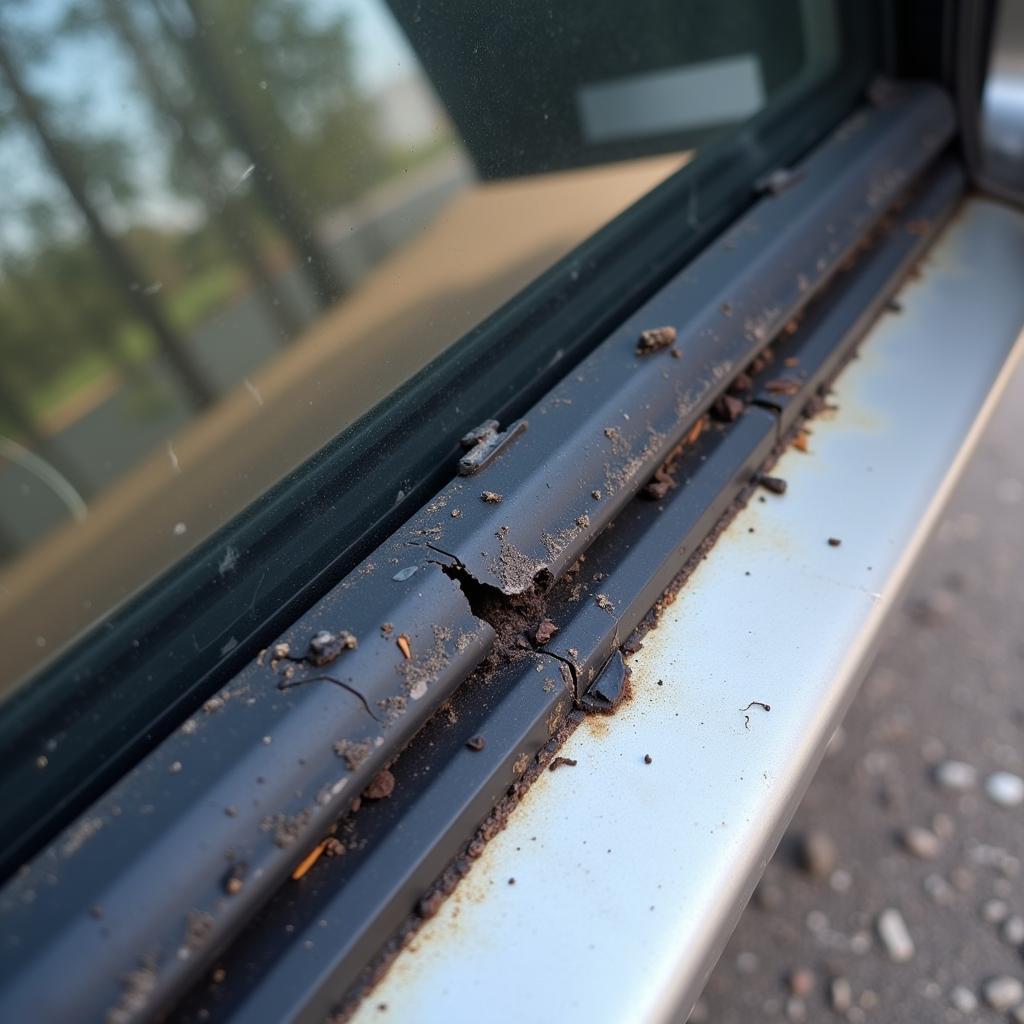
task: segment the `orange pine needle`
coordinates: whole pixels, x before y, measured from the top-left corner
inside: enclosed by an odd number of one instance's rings
[[[313,849],[296,867],[293,871],[291,877],[294,880],[299,880],[310,870],[323,853],[326,847],[326,841],[320,841]]]

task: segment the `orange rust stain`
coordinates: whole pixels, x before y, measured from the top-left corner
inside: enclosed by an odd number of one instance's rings
[[[794,448],[804,453],[809,453],[809,445],[808,434],[804,431],[800,431],[794,438],[792,444]]]
[[[323,853],[326,847],[326,840],[317,844],[313,849],[296,867],[293,871],[291,877],[294,880],[299,880],[310,870]]]

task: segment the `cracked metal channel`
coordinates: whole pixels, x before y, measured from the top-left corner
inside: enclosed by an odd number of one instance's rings
[[[754,403],[732,425],[712,424],[685,451],[674,469],[675,483],[659,501],[637,496],[540,603],[517,636],[530,633],[542,615],[558,627],[543,648],[520,646],[518,659],[491,673],[475,672],[392,766],[397,785],[389,802],[365,804],[337,833],[347,851],[341,859],[323,860],[297,885],[285,886],[217,964],[217,970],[192,992],[172,1018],[177,1022],[245,1020],[261,1013],[279,1021],[322,1020],[337,1006],[340,994],[367,985],[387,962],[372,962],[375,954],[397,950],[419,921],[431,917],[441,898],[467,871],[495,826],[489,813],[511,789],[516,793],[525,767],[548,752],[572,705],[571,680],[557,672],[553,658],[563,658],[588,684],[668,588],[677,586],[679,569],[692,564],[776,445],[780,412]],[[783,369],[791,370],[796,386],[785,395],[788,431],[797,413],[814,404],[869,324],[863,311],[880,309],[938,232],[964,187],[959,168],[946,163],[930,173],[915,197],[853,266],[846,270],[795,333],[775,342],[775,357],[751,388],[753,396]],[[479,600],[471,598],[475,612],[487,615]]]
[[[402,582],[387,578],[393,595],[385,623],[358,583],[375,572],[369,562],[347,591],[330,594],[151,754],[6,886],[0,898],[5,950],[0,1005],[4,1019],[44,1021],[105,1019],[120,1008],[125,1020],[151,1015],[168,1005],[277,887],[447,696],[488,652],[494,631],[473,616],[459,587],[431,565]],[[357,647],[323,645],[323,630],[337,639],[342,628],[355,636]],[[145,999],[131,1000],[131,989],[145,987]]]
[[[467,597],[436,563],[442,549],[483,588],[528,600],[567,571],[750,358],[806,303],[947,141],[953,128],[948,100],[934,87],[906,86],[844,124],[802,165],[792,187],[766,198],[623,325],[528,415],[527,428],[473,477],[460,477],[281,637],[267,660],[252,664],[47,847],[0,894],[8,953],[0,986],[0,1006],[10,1019],[56,1020],[122,1013],[125,1020],[160,1013],[206,967],[363,790],[501,637],[472,614]],[[309,642],[320,630],[352,632],[359,644],[325,663]],[[678,324],[675,346],[639,355],[636,341],[644,329]],[[583,667],[556,644],[549,651]]]

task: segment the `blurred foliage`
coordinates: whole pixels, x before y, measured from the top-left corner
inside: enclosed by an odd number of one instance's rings
[[[145,383],[140,368],[158,354],[162,343],[140,314],[132,289],[145,290],[145,301],[184,337],[222,304],[257,286],[285,267],[305,264],[244,172],[253,158],[240,150],[229,117],[243,117],[260,138],[271,140],[279,174],[273,187],[294,192],[287,199],[316,220],[364,191],[394,167],[393,158],[376,141],[372,105],[357,85],[348,16],[302,0],[65,0],[49,4],[9,0],[0,15],[0,42],[38,109],[46,130],[70,161],[89,204],[139,280],[118,279],[98,253],[81,201],[39,141],[40,126],[28,124],[8,81],[0,79],[0,172],[23,169],[21,188],[0,192],[0,364],[5,396],[25,394],[16,416],[9,397],[0,409],[0,429],[17,433],[27,414],[45,419],[47,406],[105,374],[118,373],[126,382]],[[119,125],[93,115],[92,69],[98,55],[114,55],[98,74],[120,76],[142,118]],[[191,34],[198,31],[222,74],[229,74],[240,109],[234,110],[199,88],[189,52]],[[153,216],[153,207],[176,209],[176,217]]]

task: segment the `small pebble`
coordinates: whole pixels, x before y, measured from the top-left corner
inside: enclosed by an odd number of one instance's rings
[[[975,881],[973,874],[965,868],[961,867],[956,867],[950,873],[950,880],[954,889],[961,893],[966,893],[972,891],[974,887]]]
[[[784,902],[784,893],[781,887],[775,883],[762,879],[755,891],[754,898],[758,906],[765,911],[773,911],[779,909]]]
[[[913,958],[915,950],[913,941],[902,916],[899,911],[894,908],[888,908],[879,915],[876,925],[878,934],[891,960],[897,963],[905,963]]]
[[[927,861],[935,859],[941,853],[942,845],[938,837],[932,832],[927,829],[917,826],[906,829],[901,836],[902,843],[906,850],[917,858]]]
[[[786,1016],[791,1021],[800,1022],[806,1020],[807,1015],[805,1002],[798,997],[793,996],[788,999],[786,1006]]]
[[[1024,944],[1024,919],[1016,914],[1007,918],[1004,923],[1001,932],[1004,941],[1012,945],[1017,946]]]
[[[981,912],[982,919],[987,923],[995,925],[1004,922],[1009,914],[1009,907],[1003,900],[993,899],[987,901],[983,906]]]
[[[830,875],[829,882],[830,888],[834,891],[840,893],[845,893],[851,888],[852,882],[852,876],[846,869],[838,868]]]
[[[821,933],[827,931],[829,927],[828,917],[822,911],[816,910],[812,910],[806,915],[805,922],[808,930],[814,933]]]
[[[749,952],[740,952],[736,958],[736,966],[739,973],[748,975],[757,972],[759,965],[759,958],[755,953]]]
[[[962,985],[958,985],[951,990],[950,995],[950,1001],[953,1007],[962,1014],[970,1014],[975,1012],[978,1005],[978,1001],[974,993],[968,988]]]
[[[831,980],[829,990],[832,1009],[838,1013],[845,1013],[852,1006],[852,991],[850,983],[846,978],[836,977]]]
[[[836,866],[838,856],[836,848],[832,840],[826,833],[819,831],[812,831],[802,837],[799,850],[799,860],[804,869],[813,877],[819,879],[827,878]]]
[[[984,1000],[993,1010],[1004,1013],[1024,1000],[1024,985],[1016,978],[1004,975],[990,978],[983,983],[982,994]]]
[[[806,997],[814,990],[815,984],[815,979],[813,974],[808,968],[797,968],[789,975],[789,986],[791,994],[798,997]]]
[[[995,804],[1002,807],[1014,807],[1024,802],[1024,779],[1012,773],[1004,771],[997,771],[986,778],[984,786],[986,795]]]
[[[953,760],[946,760],[941,762],[936,766],[934,774],[935,780],[940,787],[951,791],[962,792],[973,788],[977,781],[977,774],[974,767],[964,762]]]

